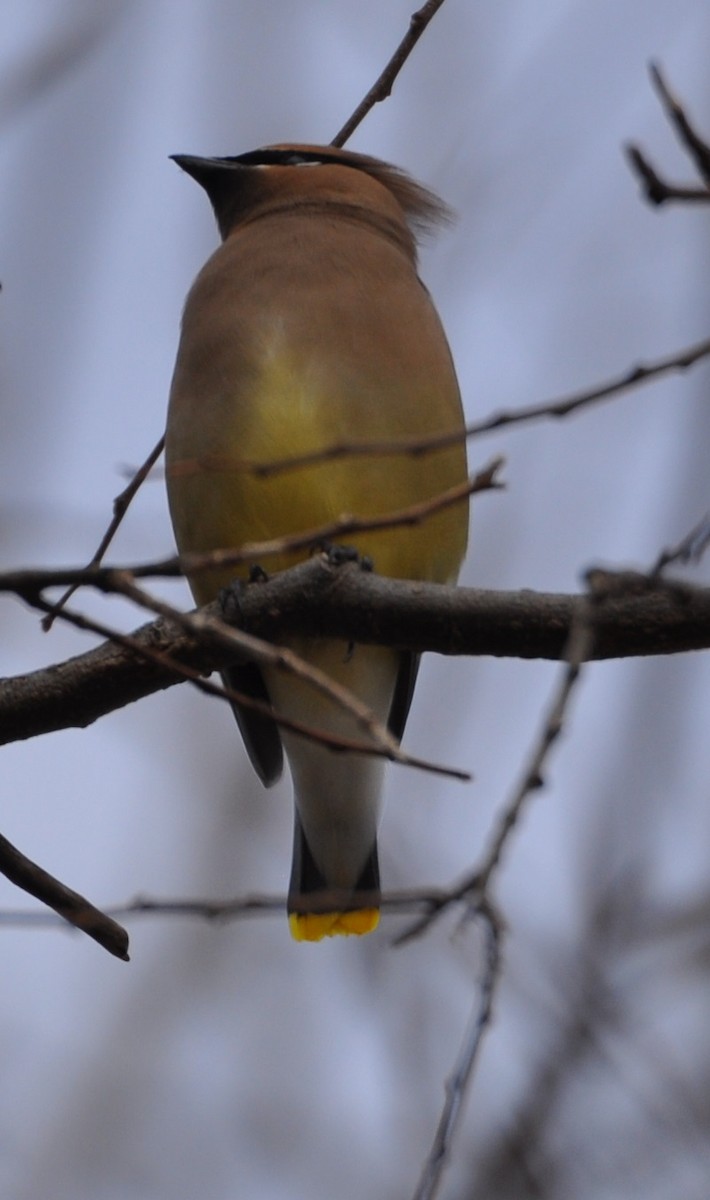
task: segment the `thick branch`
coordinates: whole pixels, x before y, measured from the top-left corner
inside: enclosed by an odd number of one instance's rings
[[[350,564],[335,566],[321,554],[270,580],[242,586],[238,594],[239,624],[249,632],[276,642],[296,633],[455,655],[490,655],[500,657],[559,659],[584,596],[455,588],[385,579]],[[141,659],[134,650],[107,643],[69,661],[0,683],[0,745],[61,728],[84,727],[110,711],[181,681],[166,665]],[[657,581],[632,573],[616,577],[615,594],[607,599],[595,625],[594,659],[673,653],[710,648],[710,590]],[[227,664],[225,649],[201,644],[169,621],[159,620],[136,631],[134,640],[206,673]],[[216,604],[205,609],[213,617],[221,611]]]

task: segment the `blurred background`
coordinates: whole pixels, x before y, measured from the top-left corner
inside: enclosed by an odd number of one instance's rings
[[[82,564],[93,553],[127,469],[141,462],[162,431],[183,296],[218,239],[205,195],[167,159],[170,153],[235,154],[279,140],[329,141],[373,82],[409,24],[410,0],[5,0],[0,19],[0,306],[0,565]],[[482,970],[481,931],[450,916],[417,942],[393,949],[402,918],[387,917],[374,938],[296,946],[281,915],[221,924],[163,918],[132,919],[130,966],[64,929],[0,925],[0,1195],[17,1200],[226,1200],[233,1197],[396,1200],[413,1192]],[[590,667],[549,773],[509,846],[496,891],[509,928],[496,1010],[442,1192],[443,1197],[707,1198],[710,1166],[709,667],[704,655]],[[700,129],[710,134],[710,11],[695,0],[545,0],[544,4],[447,1],[407,63],[390,100],[373,111],[349,145],[403,166],[458,210],[458,225],[424,247],[421,269],[449,333],[469,419],[574,391],[708,336],[708,208],[648,208],[620,150],[637,139],[669,178],[691,177],[648,80],[647,62],[658,58]],[[87,730],[61,732],[2,751],[2,832],[32,858],[102,906],[147,895],[216,898],[286,889],[291,839],[290,780],[265,793],[253,778],[227,708],[183,685],[114,714]],[[646,566],[708,511],[708,363],[566,421],[525,426],[470,444],[472,467],[504,453],[508,491],[477,499],[464,582],[489,587],[573,591],[590,563]],[[380,854],[386,886],[446,885],[476,861],[519,773],[560,670],[554,663],[427,660],[405,741],[414,752],[474,771],[469,786],[390,766]],[[92,640],[58,624],[48,636],[20,602],[1,599],[0,670],[7,676],[82,653]],[[172,551],[162,479],[145,485],[116,542],[113,561],[146,560]],[[129,630],[144,620],[126,606],[82,596],[74,603]],[[27,898],[1,881],[0,909],[27,909]],[[175,582],[164,593],[187,605],[187,587]]]

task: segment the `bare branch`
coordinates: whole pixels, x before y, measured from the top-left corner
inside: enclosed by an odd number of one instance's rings
[[[268,580],[241,586],[238,596],[239,627],[269,642],[300,634],[454,655],[470,654],[559,660],[584,597],[523,591],[511,593],[391,580],[360,570],[356,564],[335,565],[322,554]],[[117,635],[122,645],[103,645],[67,662],[0,682],[0,744],[63,728],[84,727],[110,711],[179,682],[178,671],[185,667],[207,674],[235,660],[223,646],[209,645],[171,620],[160,620],[129,635]],[[710,648],[710,590],[628,572],[614,595],[608,595],[595,616],[595,660]],[[0,587],[14,588],[39,608],[50,604],[33,598],[51,582],[65,583],[50,572],[14,572],[0,577]],[[203,617],[222,618],[221,607],[215,603],[200,611]],[[100,587],[110,591],[111,572],[100,570]]]
[[[659,65],[651,62],[649,69],[652,81],[667,115],[683,148],[691,158],[704,183],[702,187],[670,183],[657,172],[641,149],[636,144],[628,144],[625,149],[630,165],[641,181],[645,195],[649,202],[657,206],[669,201],[710,203],[710,145],[696,132],[679,101],[672,93],[664,78]]]
[[[582,666],[591,656],[595,632],[594,613],[590,602],[585,596],[578,606],[571,626],[565,654],[566,664],[530,759],[518,785],[502,814],[488,850],[476,872],[475,888],[484,896],[494,872],[499,865],[504,848],[527,800],[533,793],[545,786],[544,771],[552,748],[562,734],[572,695],[579,682]]]
[[[667,116],[673,125],[680,140],[692,158],[699,174],[710,185],[710,145],[696,132],[678,99],[674,96],[664,78],[659,63],[651,62],[649,69],[652,81],[659,95]]]
[[[375,105],[389,97],[395,80],[425,29],[443,4],[445,0],[428,0],[423,6],[411,16],[408,30],[392,57],[375,83],[347,121],[332,140],[331,145],[341,147],[348,141],[352,134]]]
[[[492,878],[501,861],[502,854],[518,821],[524,806],[532,794],[545,786],[544,772],[552,747],[562,734],[572,695],[580,679],[582,666],[591,655],[595,633],[596,600],[585,596],[577,607],[571,627],[565,652],[566,664],[537,737],[534,742],[529,761],[503,810],[493,834],[488,850],[474,870],[466,874],[461,882],[451,890],[437,912],[436,907],[415,922],[397,938],[398,945],[418,936],[434,921],[439,912],[464,899],[470,899],[472,903],[485,901]]]
[[[78,893],[70,889],[21,853],[5,838],[0,835],[0,872],[19,888],[55,910],[63,920],[90,936],[111,954],[125,961],[129,960],[128,949],[129,939],[125,929]]]
[[[658,578],[667,566],[677,562],[686,565],[692,563],[698,563],[710,544],[710,513],[707,513],[689,533],[674,547],[664,549],[659,556],[649,574],[651,578]]]
[[[670,201],[701,203],[706,204],[710,202],[710,190],[706,187],[701,187],[671,183],[664,179],[656,170],[640,147],[634,143],[630,143],[624,148],[630,164],[642,183],[645,196],[652,205],[659,206]]]
[[[191,898],[169,899],[141,895],[123,904],[106,906],[106,911],[115,918],[142,917],[190,917],[200,920],[227,922],[254,916],[283,915],[287,906],[286,897],[281,894],[252,893],[224,899]],[[420,888],[386,893],[379,898],[382,911],[392,914],[410,914],[426,911],[446,894],[441,889]],[[62,927],[55,917],[42,910],[0,910],[0,926]],[[332,908],[334,900],[339,894],[333,889],[327,896],[323,906]],[[340,893],[340,898],[351,899],[351,892]],[[317,904],[311,892],[310,902]]]

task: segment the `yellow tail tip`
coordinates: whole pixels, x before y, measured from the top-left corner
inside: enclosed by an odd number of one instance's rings
[[[365,935],[375,930],[379,922],[379,909],[372,908],[340,912],[318,913],[289,913],[289,926],[292,938],[297,941],[319,941],[326,937],[341,935]]]

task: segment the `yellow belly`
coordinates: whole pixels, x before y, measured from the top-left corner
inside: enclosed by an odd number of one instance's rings
[[[299,533],[320,527],[346,514],[365,518],[392,512],[436,495],[465,478],[465,452],[463,446],[425,456],[348,456],[262,478],[248,466],[319,450],[336,442],[404,438],[442,431],[441,423],[417,397],[389,393],[385,404],[372,389],[318,375],[313,368],[283,356],[267,358],[258,381],[230,404],[229,396],[203,400],[189,437],[171,441],[167,462],[170,505],[180,551],[201,553]],[[375,570],[387,576],[445,582],[455,577],[465,549],[468,519],[465,501],[416,525],[347,537],[347,542],[373,558]],[[195,577],[191,583],[197,602],[206,602],[233,577],[245,575],[245,567]],[[308,553],[295,554],[264,561],[266,571],[279,571]]]

